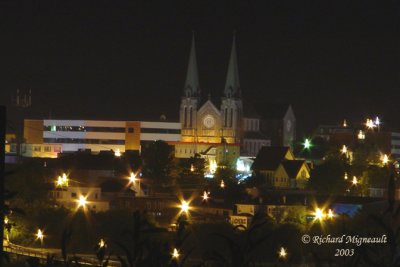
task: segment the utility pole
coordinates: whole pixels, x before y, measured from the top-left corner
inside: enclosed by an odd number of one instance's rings
[[[0,254],[0,267],[3,267],[4,253],[3,243],[4,237],[4,218],[5,202],[4,198],[5,192],[4,193],[5,173],[5,146],[6,124],[6,106],[0,106]]]

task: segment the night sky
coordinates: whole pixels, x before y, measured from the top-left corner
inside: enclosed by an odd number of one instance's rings
[[[2,0],[0,4],[0,104],[9,105],[17,87],[22,90],[31,88],[33,93],[33,108],[26,115],[37,118],[60,118],[105,119],[148,119],[164,113],[171,119],[177,118],[185,78],[192,31],[195,31],[200,81],[205,98],[209,92],[213,98],[218,98],[223,90],[233,34],[236,29],[240,81],[244,99],[248,102],[292,103],[300,126],[300,135],[321,124],[340,123],[345,117],[350,121],[363,120],[365,116],[380,115],[389,128],[400,130],[400,122],[397,118],[400,111],[400,1],[364,0],[353,1],[347,0],[323,1],[319,0],[203,1],[124,1],[112,0],[80,1],[40,0],[34,1]]]

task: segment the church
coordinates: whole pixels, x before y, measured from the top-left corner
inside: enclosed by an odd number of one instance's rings
[[[194,35],[193,34],[185,83],[180,105],[179,118],[181,125],[181,142],[175,142],[175,157],[180,158],[188,158],[198,156],[207,159],[210,168],[217,165],[235,165],[239,156],[255,157],[262,146],[279,145],[287,145],[294,141],[295,118],[291,106],[287,107],[285,112],[281,115],[276,132],[281,133],[281,140],[285,140],[286,144],[277,144],[271,143],[271,138],[262,132],[266,121],[251,107],[244,110],[239,77],[235,37],[234,35],[227,71],[225,84],[220,101],[220,105],[216,105],[209,96],[205,98],[202,94],[199,79]],[[282,127],[288,124],[292,127]]]

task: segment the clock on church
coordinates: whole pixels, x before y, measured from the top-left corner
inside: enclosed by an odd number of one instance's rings
[[[212,128],[214,126],[215,122],[215,120],[213,116],[211,115],[206,115],[203,119],[203,125],[207,128]]]

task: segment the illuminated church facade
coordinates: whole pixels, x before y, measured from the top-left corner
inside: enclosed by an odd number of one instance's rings
[[[184,158],[193,157],[199,155],[217,163],[233,163],[240,155],[240,145],[243,135],[242,131],[243,115],[243,107],[238,72],[235,38],[233,42],[224,91],[220,106],[216,106],[208,96],[207,100],[202,98],[197,65],[195,43],[193,36],[185,84],[180,106],[181,142],[175,143],[175,156],[179,158]]]
[[[237,160],[240,156],[255,157],[262,146],[279,145],[287,145],[294,140],[295,119],[291,107],[286,107],[286,113],[281,116],[279,120],[280,129],[274,130],[282,135],[280,140],[287,140],[287,142],[271,143],[272,138],[262,133],[263,125],[272,125],[260,119],[261,117],[253,114],[249,115],[244,113],[241,89],[240,85],[238,67],[235,38],[234,36],[233,40],[223,93],[218,105],[211,100],[210,96],[205,97],[201,94],[196,55],[195,39],[193,35],[185,83],[180,105],[179,115],[179,119],[181,126],[181,140],[178,142],[173,142],[175,146],[175,156],[178,158],[188,158],[198,156],[207,159],[209,164],[237,164]],[[293,125],[292,130],[288,131],[289,127],[280,127],[288,124]]]

